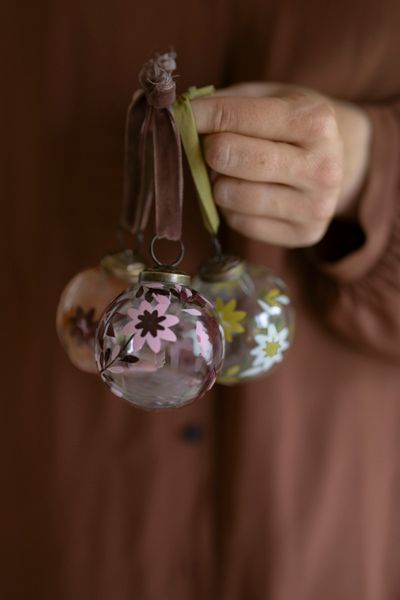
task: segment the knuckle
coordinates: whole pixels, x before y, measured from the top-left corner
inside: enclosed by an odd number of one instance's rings
[[[331,156],[325,156],[316,162],[314,175],[317,182],[319,182],[321,186],[327,189],[334,189],[340,186],[343,174],[341,162],[338,158]]]
[[[338,135],[338,128],[335,113],[333,107],[328,103],[323,101],[315,104],[304,112],[302,116],[303,120],[303,124],[307,138],[312,141],[319,140],[330,140]]]
[[[230,166],[231,160],[231,146],[228,140],[220,134],[214,134],[207,137],[204,149],[206,162],[210,165],[209,166],[217,171],[223,170]]]
[[[225,99],[221,99],[215,103],[214,108],[212,115],[212,126],[214,131],[220,131],[222,132],[231,130],[234,124],[234,112],[230,106]]]
[[[328,194],[323,194],[311,199],[309,205],[310,217],[312,221],[320,222],[326,222],[331,220],[334,215],[336,205],[335,196]]]
[[[316,156],[313,154],[306,157],[306,174],[310,180],[320,188],[327,190],[333,190],[338,188],[341,184],[343,176],[343,169],[342,162],[338,156],[325,154],[321,156]]]

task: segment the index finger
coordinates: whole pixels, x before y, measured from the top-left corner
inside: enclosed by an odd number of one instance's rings
[[[198,131],[201,134],[224,132],[236,133],[247,136],[301,145],[310,138],[309,131],[311,124],[312,111],[308,111],[303,103],[291,97],[210,96],[197,98],[192,101],[192,108]]]

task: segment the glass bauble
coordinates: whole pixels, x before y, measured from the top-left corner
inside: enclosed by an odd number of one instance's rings
[[[211,388],[222,365],[224,353],[224,341],[214,308],[205,298],[189,286],[190,278],[179,273],[161,273],[157,269],[142,273],[139,283],[124,292],[110,304],[102,317],[97,334],[96,345],[96,361],[102,378],[114,394],[127,400],[134,405],[147,409],[157,409],[183,406],[200,397]]]
[[[129,250],[125,250],[104,257],[98,266],[84,270],[75,276],[67,285],[62,294],[57,308],[56,325],[58,336],[63,347],[72,363],[82,371],[93,373],[97,373],[97,369],[94,354],[95,335],[99,320],[104,310],[112,300],[131,284],[138,281],[138,277],[145,265]]]
[[[294,313],[286,285],[266,267],[250,264],[231,256],[217,256],[203,265],[193,283],[194,287],[214,304],[224,333],[225,343],[225,357],[222,370],[217,379],[218,383],[230,385],[242,382],[262,375],[270,371],[281,362],[292,341],[294,330]]]

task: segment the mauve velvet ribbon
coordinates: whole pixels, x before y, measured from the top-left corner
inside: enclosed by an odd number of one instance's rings
[[[175,53],[170,52],[165,54],[157,55],[142,67],[139,77],[141,89],[135,92],[128,110],[125,136],[125,164],[123,213],[121,226],[136,235],[140,235],[147,226],[154,197],[156,212],[156,236],[175,241],[181,239],[183,186],[181,142],[171,107],[176,97],[176,87],[172,75],[176,68]]]

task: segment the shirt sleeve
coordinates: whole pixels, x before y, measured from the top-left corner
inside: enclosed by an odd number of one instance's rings
[[[309,251],[309,256],[321,274],[317,283],[317,295],[324,321],[339,334],[364,351],[396,358],[400,358],[400,99],[389,104],[364,106],[372,122],[372,135],[369,171],[359,199],[356,223],[333,220],[323,240]]]

